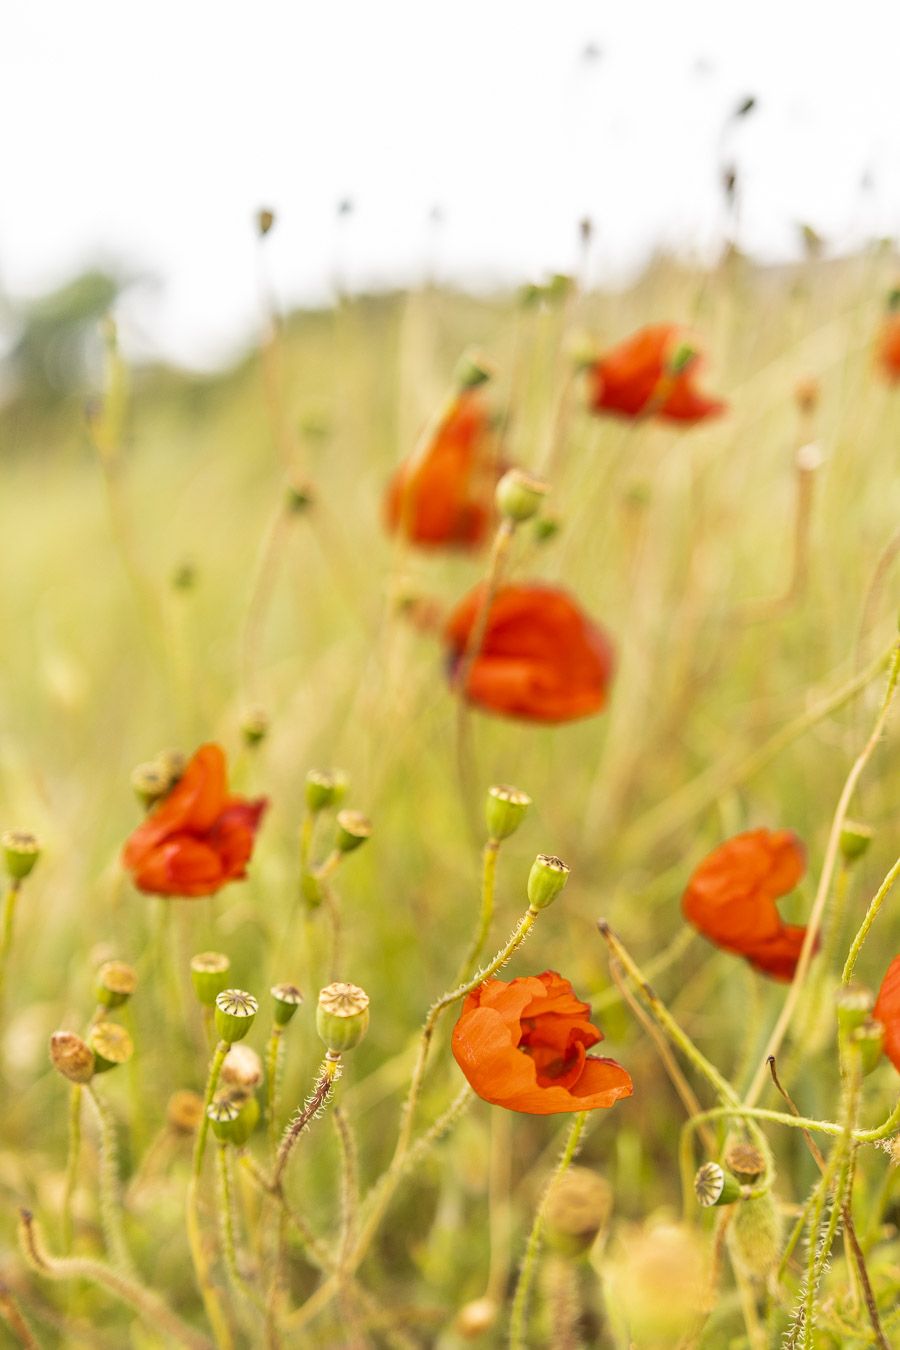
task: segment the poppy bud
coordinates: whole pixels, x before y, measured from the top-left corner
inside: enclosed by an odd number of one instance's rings
[[[549,906],[566,886],[570,870],[568,866],[559,858],[551,855],[539,854],[531,868],[527,885],[527,898],[532,909],[541,910]]]
[[[840,850],[845,863],[850,863],[857,860],[865,854],[874,836],[874,830],[868,826],[855,821],[845,820],[840,835]]]
[[[203,952],[192,957],[190,964],[191,979],[197,998],[203,1006],[212,1008],[215,1004],[217,996],[227,986],[231,960],[226,955],[216,952]]]
[[[310,770],[306,776],[305,796],[307,809],[313,814],[341,804],[349,787],[349,782],[345,774],[338,770],[330,771]]]
[[[263,1072],[261,1059],[255,1050],[247,1045],[239,1043],[231,1046],[223,1062],[220,1074],[220,1080],[223,1085],[235,1089],[242,1094],[248,1094],[262,1082]]]
[[[126,1062],[132,1057],[134,1049],[131,1037],[125,1028],[113,1022],[99,1022],[94,1025],[89,1034],[89,1042],[94,1055],[96,1073],[106,1072]]]
[[[256,223],[258,232],[261,237],[265,237],[271,230],[275,223],[275,213],[270,209],[266,208],[262,208],[257,212],[256,219]]]
[[[341,853],[348,853],[353,851],[363,844],[370,837],[372,828],[371,824],[367,817],[356,811],[344,810],[338,813],[334,847]]]
[[[726,1151],[724,1160],[727,1168],[741,1183],[752,1184],[758,1181],[766,1171],[766,1161],[762,1152],[753,1145],[746,1143],[733,1143]]]
[[[733,1262],[745,1274],[754,1278],[764,1278],[771,1270],[778,1258],[781,1248],[782,1225],[772,1193],[768,1192],[764,1195],[749,1199],[737,1206],[729,1231],[729,1245]]]
[[[76,1084],[84,1084],[90,1081],[95,1070],[95,1059],[93,1051],[82,1038],[71,1032],[65,1031],[57,1031],[52,1034],[50,1040],[50,1057],[54,1068],[62,1075]]]
[[[497,1320],[500,1311],[497,1303],[488,1296],[483,1296],[464,1305],[455,1318],[455,1329],[465,1340],[473,1340],[480,1337],[493,1327]]]
[[[700,1167],[695,1175],[694,1182],[695,1194],[699,1204],[705,1208],[730,1204],[739,1199],[741,1194],[741,1185],[732,1175],[715,1162],[707,1162]]]
[[[501,516],[516,523],[521,523],[533,517],[540,509],[544,498],[550,490],[547,482],[518,469],[510,469],[500,478],[495,491],[495,503]]]
[[[218,994],[215,1000],[215,1026],[220,1039],[230,1045],[246,1036],[250,1029],[258,1009],[257,1000],[245,990],[227,989]]]
[[[270,992],[274,1002],[274,1021],[277,1026],[282,1027],[288,1024],[303,1001],[303,995],[298,987],[289,983],[281,983],[272,987]]]
[[[149,810],[168,793],[171,787],[171,778],[159,762],[151,761],[136,765],[130,776],[131,785],[138,799],[145,808]]]
[[[181,1134],[192,1134],[196,1132],[203,1115],[203,1099],[198,1093],[188,1090],[179,1090],[171,1095],[167,1104],[166,1118],[168,1126],[175,1132]]]
[[[562,1255],[576,1257],[588,1251],[600,1233],[608,1224],[612,1208],[612,1190],[608,1182],[588,1168],[576,1166],[570,1168],[557,1179],[548,1196],[544,1211],[546,1243]]]
[[[480,353],[472,352],[466,352],[460,359],[454,373],[454,381],[460,390],[474,389],[490,380],[493,374],[493,366]]]
[[[493,786],[489,789],[486,801],[485,816],[489,839],[499,842],[511,836],[519,827],[532,803],[531,797],[513,786]]]
[[[95,986],[95,994],[98,1004],[110,1009],[118,1007],[127,1002],[135,990],[137,983],[137,976],[133,967],[121,961],[108,961],[101,966],[97,974]]]
[[[864,1076],[872,1072],[879,1064],[883,1051],[885,1036],[885,1028],[881,1022],[873,1018],[869,1018],[851,1034],[851,1042],[858,1052],[861,1070]]]
[[[40,845],[35,835],[25,830],[14,829],[4,832],[1,840],[7,873],[13,882],[20,882],[28,876],[37,862],[40,855]]]
[[[875,997],[869,989],[859,985],[852,984],[839,989],[836,996],[838,1026],[845,1035],[850,1035],[868,1021],[875,1003]]]
[[[214,1134],[221,1143],[230,1143],[241,1148],[248,1140],[259,1120],[260,1112],[258,1101],[254,1096],[236,1096],[228,1093],[217,1096],[207,1109],[207,1115]]]
[[[268,713],[262,707],[256,707],[245,710],[243,714],[240,727],[242,736],[247,746],[254,746],[260,743],[267,735],[269,728],[269,720]]]
[[[355,1047],[363,1038],[369,1026],[369,997],[359,986],[343,982],[335,982],[322,989],[319,995],[316,1019],[317,1033],[329,1052],[340,1054]]]

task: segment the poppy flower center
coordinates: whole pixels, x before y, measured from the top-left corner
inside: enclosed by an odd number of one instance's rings
[[[518,1049],[532,1059],[535,1065],[537,1082],[541,1087],[558,1086],[568,1088],[578,1081],[583,1071],[585,1059],[585,1046],[577,1028],[567,1019],[551,1015],[540,1018],[524,1018],[521,1023],[522,1035]]]

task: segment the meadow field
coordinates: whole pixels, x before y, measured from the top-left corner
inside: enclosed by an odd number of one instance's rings
[[[875,357],[898,257],[876,245],[858,256],[767,270],[733,251],[712,272],[660,257],[624,292],[593,293],[561,278],[522,295],[481,298],[442,289],[342,298],[331,311],[288,314],[234,368],[214,376],[128,366],[110,323],[87,336],[99,355],[88,378],[51,401],[12,379],[0,418],[0,828],[34,833],[40,857],[7,902],[0,1012],[0,1341],[50,1347],[556,1347],[856,1347],[900,1344],[900,997],[871,1003],[900,947],[896,893],[900,784],[893,696],[900,587],[900,394]],[[449,1041],[466,995],[528,910],[535,855],[565,860],[569,880],[495,978],[504,982],[555,970],[570,984],[634,1089],[604,1109],[505,1107],[460,1068]],[[557,724],[467,704],[447,659],[445,617],[493,570],[493,583],[562,586],[609,638],[616,663],[600,710]],[[500,459],[547,480],[540,512],[469,549],[424,548],[385,525],[385,487],[451,395],[461,359],[480,364]],[[132,784],[135,766],[220,745],[234,795],[267,801],[244,878],[191,898],[148,882],[140,891],[122,850],[146,816]],[[695,868],[727,839],[759,831],[794,832],[807,857],[778,907],[784,921],[810,927],[781,979],[686,922],[681,901]],[[587,336],[601,354],[648,324],[680,324],[704,360],[697,380],[728,407],[694,424],[591,412],[584,369]],[[259,1000],[246,1044],[264,1060],[231,1065],[236,1111],[260,1118],[247,1139],[207,1129],[202,1098],[228,1024],[195,994],[190,958],[212,950],[230,958],[226,984]],[[318,991],[337,980],[361,987],[370,998],[365,1037],[323,1048]],[[486,853],[485,798],[493,785],[513,785],[533,801],[514,833]],[[297,985],[305,1000],[274,1037],[271,986]],[[132,967],[137,985],[120,1005],[97,973],[111,960]],[[125,1027],[134,1053],[113,1032],[109,1073],[96,1023]],[[461,669],[477,667],[484,639],[476,619]],[[493,915],[484,912],[484,862],[497,867]],[[353,839],[335,834],[335,804],[363,815],[343,820]],[[347,774],[347,795],[336,804],[332,770]],[[757,1159],[740,1172],[736,1145]]]

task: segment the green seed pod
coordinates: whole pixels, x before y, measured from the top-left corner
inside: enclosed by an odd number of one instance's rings
[[[369,1026],[369,997],[359,986],[343,982],[335,982],[322,989],[318,1000],[316,1022],[318,1035],[329,1051],[339,1054],[354,1048],[363,1038]]]
[[[228,989],[218,994],[215,1001],[215,1026],[220,1039],[230,1045],[246,1036],[250,1029],[258,1009],[257,999],[245,991]]]
[[[566,885],[570,869],[561,859],[552,855],[539,854],[532,866],[527,885],[527,895],[531,908],[541,910],[549,906],[556,898]]]
[[[510,469],[500,478],[495,491],[495,501],[499,514],[507,519],[516,523],[521,523],[530,519],[540,510],[544,499],[550,489],[546,482],[519,469]]]
[[[348,810],[338,812],[334,847],[341,853],[347,853],[352,852],[368,840],[372,831],[371,823],[367,817],[356,811]]]
[[[349,787],[349,780],[341,770],[325,771],[311,769],[306,776],[305,798],[308,811],[314,815],[323,810],[339,806],[345,797]]]
[[[695,1175],[694,1182],[695,1194],[699,1204],[705,1208],[730,1204],[740,1198],[742,1185],[732,1175],[715,1162],[707,1162],[700,1167]]]
[[[869,1019],[876,1000],[871,990],[857,984],[850,984],[839,989],[836,996],[837,1022],[842,1033],[849,1035],[865,1024]]]
[[[5,832],[0,840],[3,849],[6,869],[11,881],[18,882],[24,880],[33,869],[40,855],[40,845],[35,835],[31,832],[19,829],[14,829]]]
[[[748,1143],[736,1142],[727,1148],[724,1160],[726,1168],[743,1184],[753,1184],[763,1176],[766,1170],[766,1159],[759,1149]]]
[[[140,803],[148,810],[168,794],[171,786],[171,778],[159,762],[149,761],[136,766],[130,776],[131,785]]]
[[[49,1048],[51,1062],[58,1072],[73,1083],[82,1084],[89,1082],[95,1072],[95,1056],[89,1045],[80,1037],[74,1033],[66,1031],[56,1031],[51,1035]]]
[[[572,1166],[554,1183],[547,1198],[544,1211],[546,1240],[549,1246],[562,1255],[574,1258],[586,1253],[609,1223],[613,1200],[612,1188],[605,1179],[586,1167]]]
[[[89,1042],[95,1058],[95,1072],[99,1074],[110,1070],[126,1062],[132,1057],[134,1049],[131,1037],[125,1028],[113,1022],[99,1022],[94,1025],[89,1034]]]
[[[110,1009],[116,1008],[126,1003],[133,994],[137,985],[137,975],[133,967],[124,962],[112,960],[104,963],[97,972],[94,990],[98,1004]]]
[[[848,864],[856,861],[866,853],[874,836],[874,830],[865,824],[845,819],[840,835],[840,849],[844,862]]]
[[[880,1021],[870,1018],[855,1030],[851,1036],[851,1042],[858,1052],[860,1057],[860,1066],[864,1076],[872,1072],[878,1065],[882,1056],[885,1034],[885,1028]]]
[[[273,986],[270,991],[274,1004],[274,1021],[277,1026],[282,1027],[288,1024],[303,1001],[303,995],[298,987],[289,983],[281,983]]]
[[[240,727],[243,740],[247,746],[254,746],[263,741],[268,732],[270,723],[267,712],[262,707],[254,707],[245,710],[242,716]]]
[[[772,1193],[768,1192],[761,1196],[749,1199],[738,1205],[728,1231],[729,1248],[736,1267],[751,1278],[762,1279],[770,1272],[778,1259],[781,1248],[782,1224]]]
[[[521,824],[533,801],[527,794],[512,786],[491,786],[488,791],[485,808],[485,817],[489,839],[499,842],[514,834]]]
[[[460,391],[476,388],[490,380],[494,372],[492,364],[481,354],[474,351],[468,351],[460,358],[455,371],[455,383]]]
[[[205,952],[192,956],[190,964],[191,980],[198,1000],[203,1006],[212,1008],[215,1004],[217,996],[227,987],[230,968],[230,960],[225,954],[216,952]]]
[[[225,1093],[217,1096],[207,1109],[207,1113],[213,1133],[220,1142],[242,1147],[249,1139],[259,1120],[260,1112],[257,1097]]]

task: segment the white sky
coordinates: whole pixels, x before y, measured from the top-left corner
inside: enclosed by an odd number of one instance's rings
[[[338,255],[352,285],[416,279],[436,251],[439,275],[471,282],[532,277],[573,266],[576,221],[587,212],[597,222],[596,273],[615,278],[659,243],[704,252],[720,235],[719,145],[726,116],[745,93],[758,96],[758,110],[734,127],[730,146],[744,175],[743,243],[766,257],[793,253],[797,221],[811,222],[837,250],[873,233],[895,234],[900,220],[900,6],[893,0],[858,0],[851,6],[814,0],[603,0],[153,0],[0,0],[0,289],[19,297],[55,283],[84,263],[111,258],[160,282],[139,288],[129,312],[146,349],[202,365],[234,351],[257,319],[254,210],[266,203],[280,215],[268,252],[283,301],[321,300],[327,295]],[[427,215],[436,203],[446,212],[437,240],[428,238]],[[357,205],[337,237],[335,204],[345,196]],[[594,62],[579,59],[588,42],[602,51]],[[868,169],[875,187],[859,190]]]

